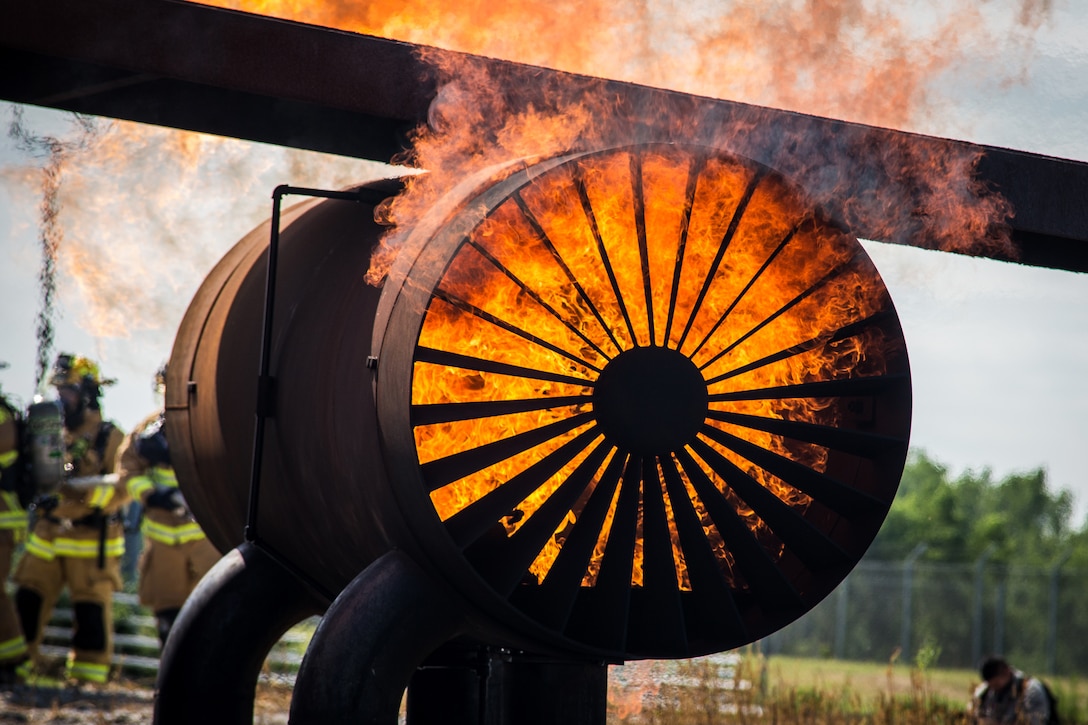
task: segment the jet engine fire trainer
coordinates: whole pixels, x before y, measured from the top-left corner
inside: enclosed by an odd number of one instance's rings
[[[305,201],[282,216],[267,362],[269,378],[257,387],[269,242],[268,224],[241,240],[208,276],[181,324],[168,369],[168,429],[186,499],[212,540],[228,554],[188,602],[163,653],[155,722],[250,722],[257,672],[269,648],[288,627],[316,612],[325,614],[302,662],[291,707],[291,723],[394,722],[407,685],[409,723],[603,723],[607,664],[642,658],[684,658],[743,646],[795,620],[831,592],[866,551],[891,505],[905,461],[910,425],[910,375],[902,331],[887,291],[860,243],[773,169],[714,149],[672,144],[644,144],[586,151],[479,172],[454,189],[415,225],[381,288],[366,285],[364,275],[382,230],[373,220],[373,206],[392,191],[388,185],[362,186],[357,205],[337,200]],[[248,489],[256,410],[265,428],[258,485]],[[451,697],[436,714],[427,693]],[[516,697],[519,716],[504,715]]]

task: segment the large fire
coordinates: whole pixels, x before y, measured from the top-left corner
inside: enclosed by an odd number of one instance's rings
[[[803,515],[816,502],[748,449],[755,448],[821,473],[826,468],[828,448],[780,433],[768,421],[781,420],[836,426],[842,410],[830,396],[813,396],[793,386],[883,374],[885,344],[869,321],[890,305],[884,287],[854,239],[818,215],[796,191],[768,169],[705,150],[671,145],[648,145],[589,154],[541,174],[496,205],[464,239],[441,278],[423,323],[412,389],[417,450],[436,512],[447,521],[535,469],[548,472],[501,520],[506,536],[515,537],[569,481],[586,481],[568,509],[546,514],[556,521],[529,571],[543,583],[594,493],[603,490],[609,503],[581,583],[594,586],[626,489],[638,504],[628,509],[635,532],[630,585],[643,586],[643,530],[663,519],[668,527],[677,588],[691,589],[677,521],[693,514],[732,587],[747,586],[704,501],[705,495],[723,496],[756,539],[776,558],[784,544],[757,511],[766,509],[736,478],[748,479]],[[637,390],[623,390],[626,398],[653,394],[656,385],[675,395],[671,356],[691,363],[703,401],[690,435],[672,439],[669,431],[636,438],[606,420],[600,382],[635,352],[649,348],[668,351]],[[498,451],[467,473],[452,462],[488,448]],[[656,420],[632,422],[653,429]]]
[[[931,7],[854,0],[786,1],[769,6],[756,0],[685,6],[682,13],[668,3],[597,3],[574,0],[495,2],[476,0],[449,5],[431,0],[384,0],[362,3],[285,0],[209,0],[208,4],[552,68],[877,125],[953,135],[969,135],[933,101],[935,79],[984,67],[993,86],[1020,79],[1021,65],[1032,50],[1033,34],[1048,17],[1050,3],[1022,0],[982,6],[969,0],[931,1]],[[118,248],[115,227],[99,233],[101,209],[129,196],[97,179],[76,191],[68,187],[99,160],[69,158],[55,224],[58,230],[70,230],[57,257],[58,268],[80,287],[81,323],[106,339],[126,334],[134,326],[169,331],[181,311],[176,293],[145,300],[149,289],[173,291],[194,285],[200,278],[170,279],[148,287],[142,273],[156,271],[143,249],[173,249],[179,242],[157,220],[180,209],[171,192],[186,185],[169,184],[157,195],[145,195],[149,222],[128,235],[137,242]],[[552,155],[593,134],[586,125],[609,115],[607,105],[581,106],[569,98],[525,112],[503,108],[493,80],[476,78],[457,68],[437,68],[445,86],[434,107],[436,126],[414,140],[410,162],[432,172],[391,205],[386,218],[408,225],[472,165],[537,154]],[[917,158],[899,153],[893,162],[926,179],[925,187],[875,200],[891,221],[881,233],[902,238],[904,225],[921,225],[938,232],[932,246],[969,252],[1010,210],[971,183],[974,158]],[[107,143],[134,168],[111,163],[110,174],[142,180],[153,174],[141,167],[143,159],[160,174],[179,159],[185,167],[198,137],[177,130],[175,139],[147,139],[149,132],[119,122]],[[328,186],[342,182],[298,164],[290,171],[292,184]],[[393,234],[386,254],[377,256],[370,280],[380,281],[398,247]],[[217,163],[213,139],[199,138],[201,171]],[[116,262],[95,279],[86,275],[106,258]],[[844,198],[859,190],[836,187],[826,193]],[[191,266],[200,269],[216,257],[210,253]],[[115,293],[119,273],[124,279],[122,293]],[[863,187],[855,203],[867,205]]]
[[[679,13],[669,3],[495,2],[480,0],[451,7],[432,0],[390,0],[362,5],[345,2],[300,3],[295,0],[210,0],[210,4],[422,44],[421,53],[433,66],[441,88],[432,105],[430,124],[418,130],[404,161],[430,172],[409,182],[407,192],[392,200],[383,218],[394,227],[375,256],[368,279],[379,284],[401,248],[402,234],[470,169],[528,156],[549,156],[596,143],[598,147],[617,143],[617,127],[633,123],[669,124],[682,135],[775,166],[818,202],[849,200],[847,216],[873,221],[872,238],[961,252],[996,251],[1016,257],[1003,226],[1012,212],[1001,197],[973,181],[978,153],[965,148],[925,150],[910,143],[888,149],[880,167],[855,174],[829,173],[838,163],[859,157],[856,138],[807,138],[805,153],[790,153],[791,140],[753,109],[729,118],[687,118],[682,109],[653,107],[618,110],[614,99],[589,82],[527,83],[483,70],[458,57],[429,50],[442,48],[566,71],[881,126],[929,132],[940,109],[932,103],[933,84],[942,74],[960,70],[978,53],[995,52],[990,69],[1003,68],[1014,75],[1048,9],[1036,0],[1017,0],[1008,8],[982,8],[969,0],[936,3],[928,10],[891,3],[851,0],[787,1],[771,5],[753,0],[706,6],[688,5]],[[956,130],[956,119],[945,118],[935,125]],[[873,184],[874,174],[888,177]]]
[[[1047,19],[1050,4],[1041,0],[1012,0],[984,8],[971,0],[931,0],[909,4],[852,0],[732,0],[728,3],[598,2],[591,0],[468,0],[451,4],[440,0],[371,0],[363,4],[346,0],[200,0],[206,4],[587,75],[628,81],[693,93],[895,128],[917,127],[933,115],[931,81],[950,71],[964,71],[971,54],[988,54],[1010,73],[1030,54],[1032,35]]]

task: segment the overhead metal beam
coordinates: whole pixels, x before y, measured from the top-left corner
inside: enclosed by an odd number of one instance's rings
[[[0,27],[0,98],[16,102],[386,162],[408,146],[409,130],[426,122],[437,87],[433,66],[420,57],[421,46],[173,0],[39,0],[9,4]],[[1003,193],[1015,210],[1011,231],[1018,253],[982,250],[973,253],[1039,266],[1088,272],[1088,163],[919,135],[572,74],[429,48],[429,54],[451,57],[520,88],[571,85],[614,97],[619,110],[662,104],[697,117],[727,120],[754,113],[777,134],[806,139],[814,151],[829,138],[843,140],[850,173],[875,175],[880,184],[885,150],[907,144],[929,156],[976,151],[982,154],[977,171],[980,182]],[[927,246],[925,238],[882,238],[879,220],[855,219],[853,229],[860,237]]]
[[[0,26],[0,62],[6,70],[0,77],[0,97],[16,102],[349,156],[385,160],[404,147],[406,132],[425,117],[431,90],[419,80],[422,68],[411,45],[172,0],[75,2],[71,0],[11,3]]]

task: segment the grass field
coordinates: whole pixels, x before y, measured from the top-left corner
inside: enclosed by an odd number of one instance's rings
[[[626,700],[613,702],[608,723],[618,725],[715,725],[719,723],[774,723],[778,725],[818,723],[822,725],[916,725],[967,723],[968,705],[978,677],[974,671],[910,665],[897,662],[882,664],[778,656],[766,657],[750,652],[740,655],[717,656],[657,666],[654,675],[642,679],[655,685],[639,693],[632,687]],[[1057,694],[1064,725],[1088,725],[1088,684],[1073,678],[1044,677]],[[629,686],[638,685],[637,669],[625,676]]]
[[[978,681],[977,673],[969,670],[932,669],[924,670],[902,664],[881,664],[774,656],[767,659],[766,666],[769,683],[774,687],[829,692],[851,692],[868,701],[874,701],[881,696],[897,697],[915,694],[920,690],[932,697],[941,698],[951,703],[967,704]]]

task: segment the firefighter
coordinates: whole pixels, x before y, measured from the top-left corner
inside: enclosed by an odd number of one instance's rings
[[[138,592],[141,604],[150,608],[156,617],[159,640],[163,645],[182,606],[196,584],[220,557],[190,513],[181,494],[170,458],[170,451],[165,429],[165,410],[161,410],[143,421],[126,439],[120,451],[118,473],[133,501],[142,504],[144,514],[141,528],[145,546],[139,564],[139,583]],[[165,393],[165,364],[155,375],[155,389],[160,395]]]
[[[27,526],[27,513],[19,495],[22,488],[19,480],[22,475],[20,417],[17,410],[0,391],[0,685],[7,685],[16,682],[16,667],[28,658],[28,649],[13,602],[4,586],[10,573],[15,547],[25,539]],[[0,368],[7,367],[6,363],[0,363]]]
[[[18,586],[15,597],[16,607],[28,644],[30,659],[21,669],[24,677],[41,665],[40,648],[44,628],[63,589],[68,586],[74,613],[72,644],[65,675],[76,682],[105,683],[108,679],[113,649],[112,624],[112,594],[121,588],[120,562],[125,542],[119,512],[128,500],[126,490],[113,473],[123,433],[114,423],[103,419],[100,406],[101,387],[115,381],[102,380],[97,364],[83,356],[60,354],[56,361],[50,382],[57,390],[63,409],[64,475],[55,492],[40,496],[31,507],[36,520],[14,578]]]

